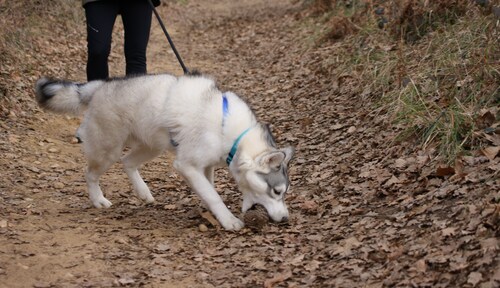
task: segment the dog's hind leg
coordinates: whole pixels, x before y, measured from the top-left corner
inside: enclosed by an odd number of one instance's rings
[[[88,159],[88,165],[85,178],[87,183],[89,197],[93,205],[97,208],[108,208],[113,204],[105,198],[101,189],[99,185],[99,178],[115,161],[111,158],[106,157],[103,161],[103,159],[95,160],[97,159]]]
[[[155,201],[149,189],[146,184],[143,180],[138,171],[138,169],[141,164],[150,160],[161,154],[162,150],[152,149],[146,146],[142,145],[138,145],[131,150],[127,155],[122,158],[122,162],[124,166],[124,169],[129,178],[132,183],[135,195],[147,203],[151,203]]]

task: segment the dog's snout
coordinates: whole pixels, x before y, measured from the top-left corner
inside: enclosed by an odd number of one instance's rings
[[[288,216],[284,216],[283,218],[282,216],[281,222],[288,222],[289,219]]]

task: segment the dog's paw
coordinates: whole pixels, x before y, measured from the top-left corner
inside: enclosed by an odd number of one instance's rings
[[[229,219],[223,219],[223,221],[220,221],[219,219],[220,224],[224,227],[225,230],[232,231],[237,231],[243,228],[245,223],[233,215],[230,215],[232,216],[227,218]]]
[[[102,198],[94,199],[92,200],[93,206],[97,208],[109,208],[112,204],[111,202],[104,197],[100,197]]]
[[[150,195],[150,197],[146,197],[146,199],[142,199],[145,203],[150,204],[155,202],[155,201],[154,197]]]
[[[145,194],[145,192],[141,192],[141,193],[136,192],[136,196],[142,200],[146,203],[152,203],[156,200],[154,198],[148,190]]]

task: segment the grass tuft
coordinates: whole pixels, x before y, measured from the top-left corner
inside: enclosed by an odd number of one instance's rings
[[[352,97],[369,97],[374,104],[386,111],[392,123],[404,128],[398,138],[413,142],[423,148],[436,147],[443,159],[453,163],[455,158],[483,145],[481,139],[477,139],[477,120],[485,109],[492,109],[499,106],[500,90],[500,21],[492,11],[496,7],[500,7],[500,0],[489,1],[487,6],[476,5],[473,1],[460,0],[444,1],[422,1],[418,0],[390,1],[348,1],[322,0],[318,9],[312,8],[311,16],[324,24],[323,37],[316,36],[316,45],[331,52],[331,56],[323,61],[320,70],[336,77],[356,77],[355,86],[339,92],[352,93]],[[323,11],[323,17],[314,16],[317,11]],[[315,7],[316,1],[310,1],[309,6]],[[345,22],[351,23],[351,27],[346,27]],[[339,17],[345,18],[340,22]]]

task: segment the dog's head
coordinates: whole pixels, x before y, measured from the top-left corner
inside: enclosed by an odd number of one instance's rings
[[[289,187],[289,180],[287,170],[289,162],[293,156],[294,150],[291,146],[283,149],[271,148],[254,156],[247,155],[243,150],[234,164],[230,166],[231,171],[243,195],[243,202],[242,209],[244,213],[256,204],[264,206],[272,220],[276,222],[287,221],[289,215],[287,207],[284,200]]]

